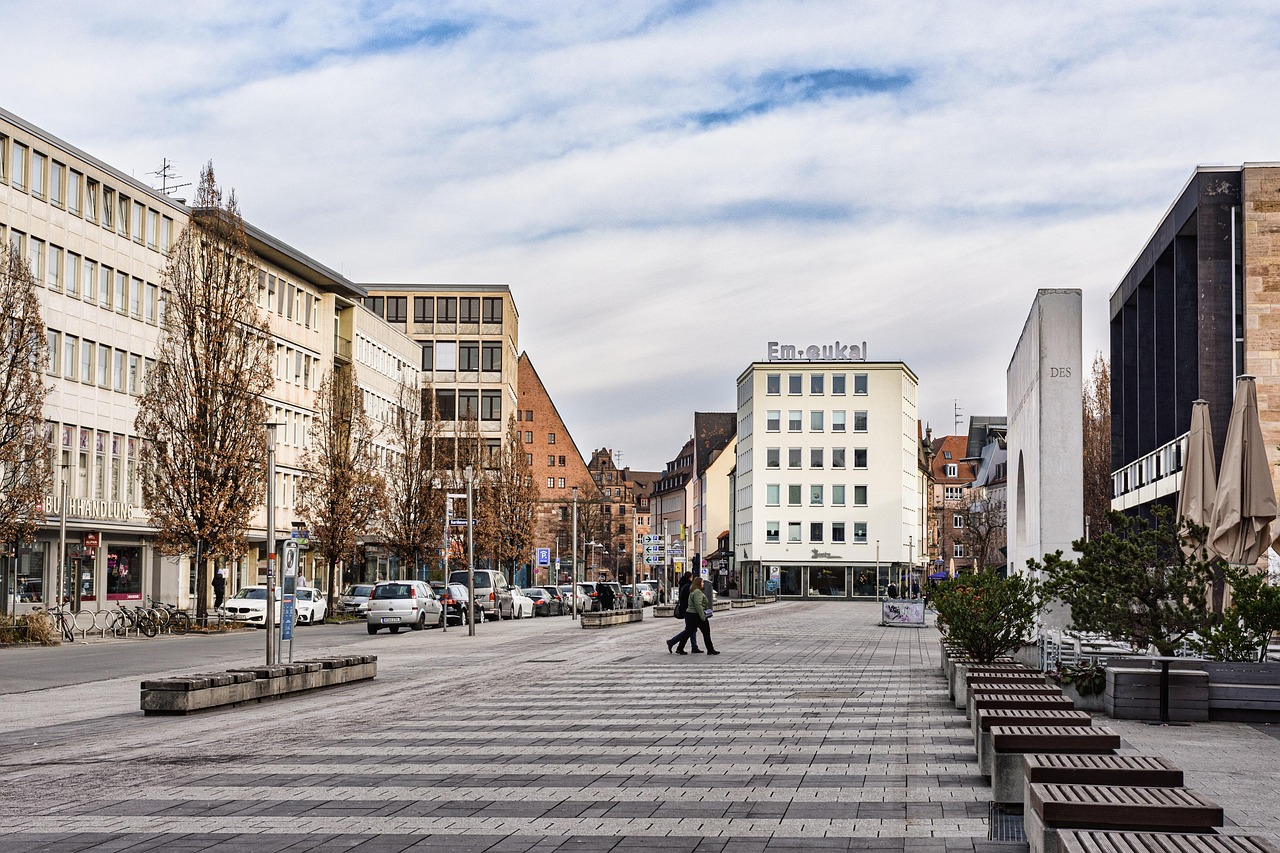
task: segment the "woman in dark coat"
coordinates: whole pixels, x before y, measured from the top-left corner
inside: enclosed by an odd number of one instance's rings
[[[684,619],[685,626],[683,630],[674,637],[667,641],[667,645],[669,653],[678,645],[677,653],[684,655],[684,643],[691,640],[693,653],[699,653],[703,652],[698,647],[696,638],[697,622],[691,621],[687,611],[693,576],[691,572],[686,572],[680,577],[679,592],[675,612],[675,617]]]

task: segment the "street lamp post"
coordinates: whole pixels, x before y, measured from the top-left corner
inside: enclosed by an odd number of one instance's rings
[[[452,522],[452,501],[456,499],[464,499],[468,495],[460,493],[446,493],[446,505],[442,549],[442,579],[446,585],[446,596],[448,592],[447,587],[449,581],[448,560]],[[469,626],[473,623],[475,610],[473,602],[468,599],[466,620]],[[447,613],[443,630],[447,631]],[[468,594],[469,598],[473,593],[469,590]]]
[[[269,421],[266,425],[267,433],[267,501],[266,505],[267,519],[267,581],[265,618],[266,650],[266,662],[268,666],[275,664],[278,651],[274,640],[275,628],[274,608],[275,582],[274,572],[275,566],[275,503],[274,499],[275,465],[274,451],[277,424]]]
[[[474,607],[475,588],[474,583],[474,519],[473,496],[474,470],[472,466],[468,465],[463,472],[467,485],[468,533],[467,537],[468,545],[468,601]],[[468,623],[469,625],[468,636],[475,636],[475,619],[471,618]],[[495,600],[495,605],[499,604]]]
[[[55,597],[55,606],[64,593],[64,573],[66,565],[66,533],[67,511],[67,473],[68,465],[62,463],[60,478],[60,524],[59,557],[57,579],[57,597]],[[73,608],[79,610],[79,578],[73,578],[73,584],[75,591]]]
[[[573,562],[571,569],[571,585],[573,598],[572,619],[578,619],[578,599],[577,586],[578,564],[577,532],[578,512],[578,487],[574,486],[572,490],[573,504],[572,515],[572,538],[571,549]]]

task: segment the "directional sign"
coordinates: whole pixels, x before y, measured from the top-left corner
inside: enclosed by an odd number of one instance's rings
[[[550,566],[550,548],[536,548],[537,565],[542,566]]]
[[[652,555],[656,554],[659,555],[663,553],[664,549],[662,545],[645,545],[645,553],[648,555]]]
[[[660,534],[645,534],[643,538],[646,544],[659,544],[663,542],[663,536]]]
[[[645,565],[664,565],[664,558],[661,556],[645,555]]]
[[[683,556],[684,552],[684,548],[677,546],[672,546],[671,548],[667,549],[667,553],[673,556]]]
[[[460,519],[456,518],[454,519],[450,519],[450,526],[457,527],[464,527],[464,528],[468,526],[468,519],[462,518]]]

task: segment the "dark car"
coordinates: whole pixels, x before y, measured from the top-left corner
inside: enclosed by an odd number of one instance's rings
[[[571,604],[570,599],[565,596],[558,587],[551,585],[537,587],[546,591],[553,599],[556,603],[553,609],[555,615],[562,615],[570,610]]]
[[[539,587],[523,588],[524,594],[534,602],[534,616],[550,616],[559,614],[559,604],[546,589]]]

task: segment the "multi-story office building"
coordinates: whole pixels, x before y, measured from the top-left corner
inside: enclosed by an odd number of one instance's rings
[[[919,559],[919,495],[916,375],[902,362],[825,361],[813,356],[808,360],[755,362],[738,377],[737,452],[734,549],[742,556],[743,575],[775,582],[781,595],[825,600],[875,596],[888,578]]]
[[[1111,448],[1114,509],[1140,512],[1157,503],[1174,505],[1193,400],[1207,400],[1215,445],[1215,458],[1221,458],[1238,375],[1255,375],[1265,448],[1274,463],[1280,443],[1280,366],[1280,328],[1275,297],[1280,278],[1280,164],[1248,162],[1240,167],[1197,167],[1111,296]]]
[[[467,422],[475,421],[490,460],[495,460],[504,439],[508,418],[518,410],[518,314],[509,287],[500,285],[394,284],[364,284],[367,293],[363,303],[370,312],[415,341],[419,347],[419,365],[424,385],[434,394],[439,416],[446,422],[445,435],[464,435]]]
[[[194,589],[189,560],[163,558],[154,546],[155,531],[142,502],[139,465],[140,440],[134,431],[138,400],[160,335],[164,307],[163,275],[168,251],[184,227],[198,223],[201,214],[10,113],[0,110],[0,237],[29,261],[38,283],[42,315],[48,330],[49,362],[46,435],[54,465],[55,486],[45,502],[46,522],[34,542],[21,544],[13,558],[19,598],[46,598],[56,579],[62,515],[65,511],[68,556],[65,589],[91,610],[148,597],[185,605]],[[246,226],[253,262],[258,272],[258,303],[270,327],[274,384],[266,400],[270,419],[277,424],[276,527],[286,536],[299,525],[296,509],[301,459],[315,415],[315,400],[324,372],[353,365],[371,415],[384,419],[397,371],[417,372],[420,346],[379,321],[356,315],[364,290],[330,269],[254,227]],[[227,561],[232,586],[260,581],[265,573],[265,509],[260,507],[248,533],[250,553]]]

